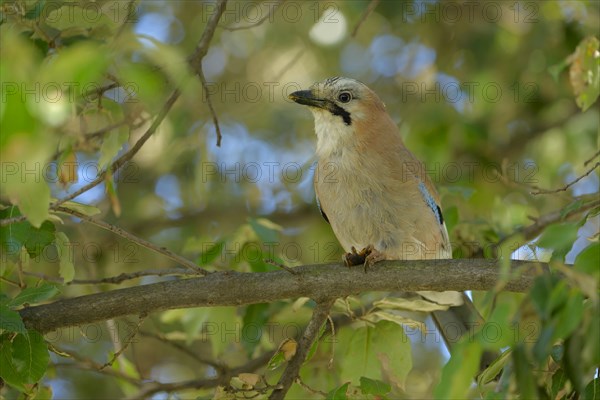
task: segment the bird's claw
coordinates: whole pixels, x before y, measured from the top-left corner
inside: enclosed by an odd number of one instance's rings
[[[364,253],[366,249],[364,249],[359,253],[353,245],[351,248],[351,252],[345,254],[343,258],[344,262],[347,267],[350,267],[363,264],[365,261],[367,255]]]
[[[351,247],[351,252],[345,254],[344,257],[345,266],[350,267],[358,265],[363,265],[365,272],[370,268],[377,262],[385,259],[384,254],[376,250],[373,245],[369,245],[359,252],[358,252],[354,246]]]

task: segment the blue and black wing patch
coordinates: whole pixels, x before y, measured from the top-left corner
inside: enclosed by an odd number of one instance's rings
[[[420,182],[418,187],[427,205],[431,209],[440,225],[444,225],[444,221],[441,209],[429,192],[423,182]]]

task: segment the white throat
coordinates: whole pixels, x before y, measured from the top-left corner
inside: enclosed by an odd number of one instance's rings
[[[350,147],[354,138],[354,127],[351,125],[346,125],[340,117],[332,114],[328,110],[310,109],[313,113],[315,122],[315,132],[317,136],[317,141],[316,152],[319,158],[328,158],[341,155],[343,149]]]

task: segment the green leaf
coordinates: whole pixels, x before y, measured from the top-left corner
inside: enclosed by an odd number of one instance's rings
[[[584,315],[584,296],[578,289],[573,289],[569,291],[566,301],[560,311],[554,318],[557,326],[554,338],[556,339],[561,338],[566,338],[577,329],[580,325]]]
[[[51,222],[47,221],[43,222],[40,227],[36,228],[28,220],[19,222],[0,227],[0,247],[7,256],[12,259],[18,257],[21,247],[24,246],[31,257],[36,257],[54,240],[55,234],[55,227]],[[10,218],[22,215],[17,207],[13,206],[0,211],[0,219]]]
[[[48,219],[49,213],[50,189],[47,183],[42,179],[24,179],[24,180],[18,195],[19,198],[18,205],[21,211],[27,218],[33,227],[40,228],[44,221]]]
[[[363,394],[381,395],[385,395],[391,391],[391,386],[388,384],[379,380],[376,380],[365,377],[360,377],[360,388]]]
[[[555,306],[559,304],[558,297],[562,295],[564,301],[565,296],[561,289],[565,287],[565,283],[561,281],[559,277],[553,274],[545,274],[536,278],[530,291],[530,297],[533,305],[540,316],[544,320],[548,320],[553,312]],[[559,290],[555,290],[556,286],[560,286]]]
[[[278,241],[279,233],[283,228],[264,218],[260,218],[256,219],[250,218],[249,223],[252,228],[260,240],[264,243],[274,243]]]
[[[412,367],[411,348],[410,342],[401,326],[389,321],[380,321],[373,327],[369,326],[361,327],[353,331],[345,346],[338,346],[345,349],[345,353],[339,358],[344,360],[341,368],[340,375],[343,380],[358,383],[361,377],[367,375],[374,379],[382,379],[384,375],[393,378],[402,384]],[[344,338],[340,338],[341,343]]]
[[[26,331],[24,324],[21,317],[19,313],[15,311],[8,308],[8,307],[4,305],[0,307],[0,329],[7,331],[21,333],[25,333]]]
[[[541,235],[537,242],[537,246],[549,249],[562,250],[569,249],[577,238],[577,234],[579,227],[577,223],[563,223],[559,224],[550,225]]]
[[[268,363],[267,367],[270,371],[276,369],[283,364],[291,359],[296,354],[298,343],[293,339],[288,338],[283,341],[280,345],[276,352],[271,358]]]
[[[47,346],[42,335],[34,330],[28,330],[26,334],[18,334],[12,342],[12,362],[24,383],[35,383],[41,379],[45,373],[49,362],[49,354]]]
[[[109,133],[105,137],[102,143],[100,150],[100,157],[98,163],[100,169],[104,169],[109,166],[114,157],[117,155],[127,141],[129,136],[127,132],[122,130],[118,130]]]
[[[558,394],[565,386],[568,380],[565,374],[563,368],[559,369],[552,375],[550,389],[550,399],[557,399]]]
[[[81,88],[90,87],[97,87],[102,74],[111,60],[110,56],[107,52],[107,48],[88,41],[84,41],[62,49],[53,59],[51,63],[44,64],[40,71],[40,82],[68,82],[74,86],[72,95],[78,95],[84,92]]]
[[[548,67],[548,72],[552,77],[555,81],[557,84],[559,81],[559,77],[562,71],[564,71],[569,65],[569,59],[565,59],[560,62],[556,64],[552,65]]]
[[[61,207],[62,207],[78,212],[87,216],[93,216],[99,214],[101,211],[97,207],[76,202],[72,201],[69,201],[62,204]]]
[[[600,58],[599,54],[600,42],[596,37],[591,36],[582,40],[580,44],[578,45],[574,54],[569,57],[570,65],[569,75],[576,99],[577,105],[585,112],[596,100],[600,93]]]
[[[57,247],[60,259],[59,275],[63,278],[65,284],[73,280],[75,274],[75,270],[73,262],[73,253],[70,244],[69,240],[65,233],[61,232],[56,232],[55,243]]]
[[[566,215],[577,210],[581,208],[581,206],[585,203],[581,200],[577,200],[571,203],[561,210],[561,219],[564,219]]]
[[[451,358],[442,370],[442,376],[440,382],[434,391],[434,398],[445,398],[458,399],[467,398],[474,378],[477,374],[479,367],[479,362],[482,352],[481,344],[476,341],[464,341],[457,344],[451,353]]]
[[[250,356],[253,350],[260,342],[265,325],[269,319],[269,304],[263,303],[255,304],[247,306],[243,317],[242,334],[242,344]]]
[[[347,391],[350,384],[350,382],[347,382],[341,386],[334,389],[327,394],[326,400],[346,400],[348,399],[347,395]]]
[[[28,10],[25,15],[24,14],[25,19],[33,20],[37,19],[42,15],[42,11],[46,2],[46,0],[38,0],[34,6],[34,7]]]
[[[556,336],[555,331],[555,321],[552,321],[552,323],[548,325],[544,326],[533,347],[532,352],[533,355],[538,364],[542,364],[546,360],[552,349],[553,338]]]
[[[312,343],[311,347],[308,352],[304,362],[305,364],[309,362],[317,351],[320,341],[321,337],[322,338],[328,324],[326,322],[320,327],[319,332],[318,336],[317,334],[316,340]]]
[[[27,288],[21,291],[9,304],[10,307],[16,307],[21,305],[25,303],[31,304],[38,303],[53,297],[60,292],[53,284],[44,283],[39,286]]]
[[[585,388],[582,396],[582,400],[600,400],[600,378],[596,378],[591,381],[588,384]]]
[[[575,270],[591,275],[598,281],[600,278],[600,268],[597,267],[600,265],[600,242],[596,242],[591,244],[578,254],[575,260],[574,266]]]
[[[513,356],[513,362],[516,380],[519,391],[520,398],[527,399],[535,399],[539,398],[535,384],[535,380],[530,363],[528,361],[525,348],[523,344],[518,344],[513,350],[512,354]]]
[[[5,334],[0,337],[0,377],[11,386],[23,392],[27,391],[24,385],[26,383],[14,364],[12,354],[12,343],[9,335]]]
[[[202,266],[210,264],[218,258],[218,257],[223,255],[222,251],[225,246],[225,241],[218,241],[208,249],[202,252],[198,258],[198,264]]]
[[[568,338],[564,343],[565,352],[564,354],[563,367],[567,376],[568,376],[575,390],[581,393],[584,388],[583,378],[585,374],[584,373],[582,361],[582,351],[584,342],[582,338],[582,332],[578,332]]]
[[[135,93],[129,93],[127,101],[131,102],[136,101],[141,101],[151,109],[153,109],[160,106],[166,88],[164,76],[157,70],[150,65],[139,63],[130,63],[124,62],[120,64],[120,74],[124,82],[129,82],[129,89],[135,89]]]
[[[286,362],[283,352],[279,351],[278,350],[271,358],[268,363],[267,368],[269,370],[274,370],[278,368],[283,364]]]
[[[477,383],[482,390],[484,385],[494,380],[502,370],[510,359],[511,350],[509,349],[505,351],[496,359],[483,371],[477,376]]]

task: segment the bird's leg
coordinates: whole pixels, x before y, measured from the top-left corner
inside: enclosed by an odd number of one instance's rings
[[[345,254],[343,258],[345,263],[349,267],[359,265],[363,265],[366,270],[371,267],[377,262],[385,259],[384,254],[376,250],[373,245],[369,245],[359,252],[358,253],[354,246],[351,247],[351,252]]]
[[[375,249],[374,246],[370,245],[365,249],[364,250],[367,254],[364,263],[364,268],[365,272],[370,268],[374,266],[374,264],[380,261],[382,261],[386,259],[385,255],[381,252]]]

